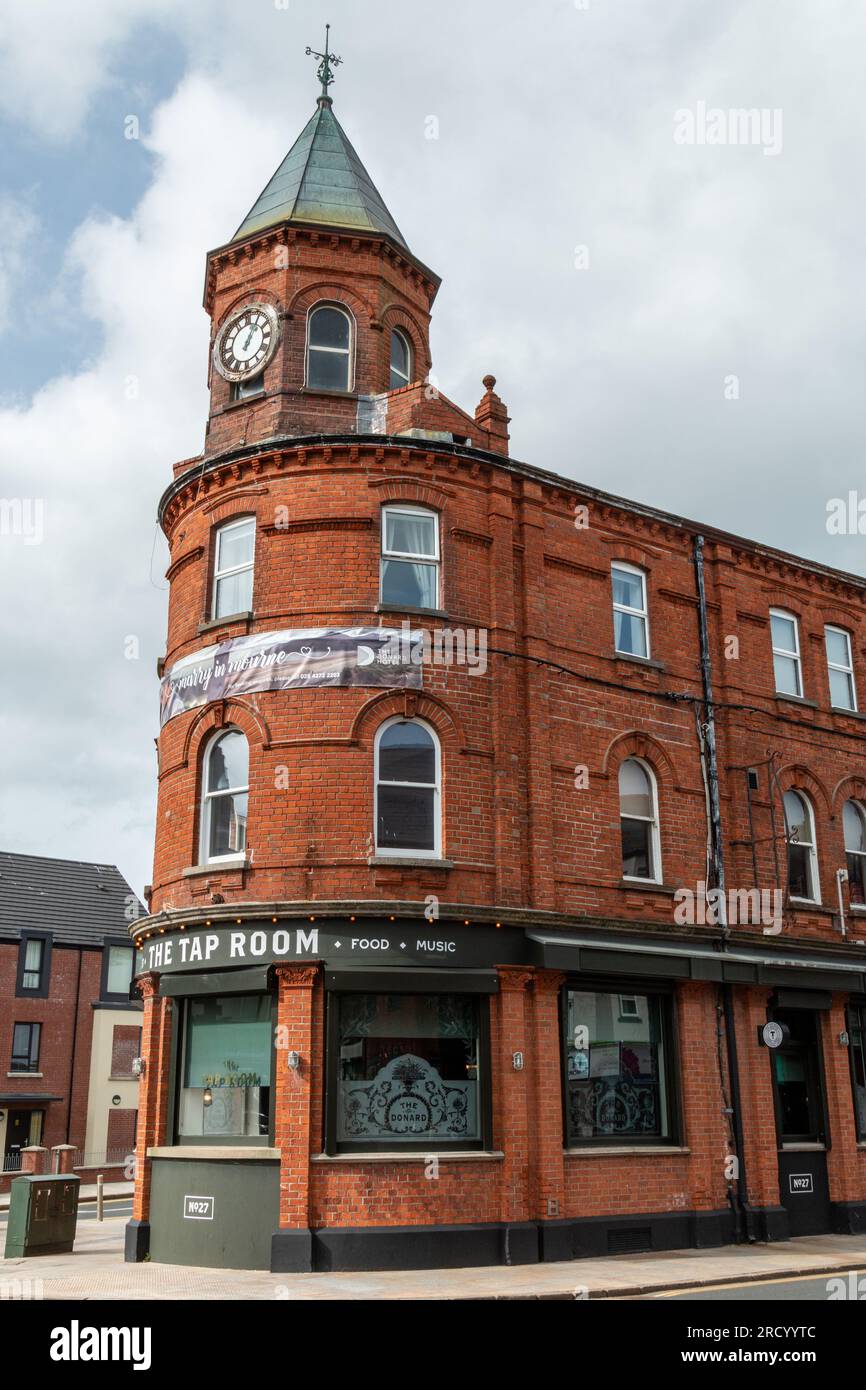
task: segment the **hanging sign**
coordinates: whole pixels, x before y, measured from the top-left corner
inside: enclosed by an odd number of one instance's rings
[[[423,634],[386,628],[357,628],[298,629],[251,634],[204,648],[181,659],[165,674],[160,687],[160,725],[186,711],[220,699],[263,691],[333,686],[422,688]]]

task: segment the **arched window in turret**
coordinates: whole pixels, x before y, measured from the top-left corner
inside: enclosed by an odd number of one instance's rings
[[[204,863],[235,857],[245,853],[249,783],[249,755],[247,739],[240,729],[230,728],[216,735],[207,748],[202,765],[201,836],[200,860]]]
[[[410,384],[412,373],[412,355],[411,346],[405,333],[399,329],[394,329],[391,334],[390,361],[390,378],[389,389],[393,390]]]
[[[311,389],[348,392],[352,389],[353,365],[352,360],[354,351],[352,321],[347,311],[334,304],[318,305],[309,313],[306,373],[306,386]]]

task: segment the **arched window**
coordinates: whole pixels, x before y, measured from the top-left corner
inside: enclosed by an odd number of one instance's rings
[[[771,635],[774,668],[775,688],[778,694],[795,696],[800,699],[803,695],[803,684],[798,621],[795,615],[783,610],[770,609]]]
[[[409,385],[411,380],[412,358],[410,343],[406,335],[400,329],[394,329],[391,334],[390,359],[390,390]]]
[[[377,734],[375,752],[376,805],[375,810],[375,842],[377,853],[407,857],[439,857],[441,853],[441,761],[439,741],[431,729],[423,722],[397,717],[384,724]]]
[[[641,761],[630,757],[621,764],[619,772],[619,791],[623,878],[661,882],[661,863],[656,785],[652,771]]]
[[[203,763],[201,814],[201,863],[239,856],[245,851],[248,808],[249,770],[248,740],[240,730],[231,728],[217,735],[207,748]]]
[[[862,906],[866,905],[866,812],[858,801],[850,800],[845,802],[843,809],[843,825],[849,888],[849,900],[852,905]]]
[[[790,789],[783,798],[786,827],[788,858],[788,883],[789,893],[792,898],[815,903],[820,902],[820,894],[813,813],[810,803],[802,793]]]
[[[381,539],[381,602],[400,608],[418,608],[434,610],[439,607],[439,527],[437,513],[407,504],[396,504],[383,508]]]
[[[347,311],[332,305],[321,305],[311,311],[308,320],[308,336],[306,382],[308,388],[330,391],[350,391],[352,382],[352,322]]]

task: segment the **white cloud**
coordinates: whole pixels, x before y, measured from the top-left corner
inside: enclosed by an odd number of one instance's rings
[[[7,196],[0,196],[0,333],[8,327],[16,287],[24,277],[27,266],[27,251],[39,229],[39,220],[26,202]]]

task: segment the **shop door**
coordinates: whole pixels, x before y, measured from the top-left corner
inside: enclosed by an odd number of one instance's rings
[[[7,1122],[4,1161],[4,1169],[8,1171],[20,1171],[21,1163],[20,1153],[22,1148],[26,1147],[29,1143],[30,1121],[30,1111],[13,1110],[8,1113]]]
[[[826,1146],[828,1141],[824,1095],[819,1016],[813,1009],[774,1010],[770,1016],[785,1027],[785,1040],[770,1054],[774,1085],[779,1154],[780,1199],[787,1211],[792,1236],[827,1233],[831,1228]]]

